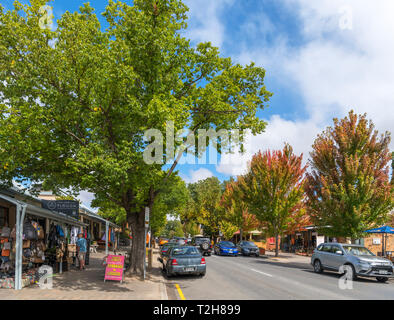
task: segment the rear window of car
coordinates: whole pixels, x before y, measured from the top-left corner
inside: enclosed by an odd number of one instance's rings
[[[232,242],[228,241],[223,241],[221,242],[220,243],[220,244],[226,246],[231,247],[235,247],[235,246]]]
[[[206,242],[210,242],[210,239],[208,238],[195,238],[195,242],[198,243]]]
[[[173,248],[171,252],[171,255],[177,256],[184,255],[200,255],[200,252],[194,247],[175,247],[177,248]]]

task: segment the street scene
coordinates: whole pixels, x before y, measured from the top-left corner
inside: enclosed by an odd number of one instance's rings
[[[242,313],[237,301],[308,300],[394,300],[394,101],[393,88],[394,22],[392,1],[348,0],[285,1],[259,0],[98,0],[87,2],[80,0],[0,0],[0,300],[96,300],[197,301],[231,301],[213,308],[218,315],[236,315]],[[171,309],[162,304],[146,309],[154,316],[186,315],[187,309]]]

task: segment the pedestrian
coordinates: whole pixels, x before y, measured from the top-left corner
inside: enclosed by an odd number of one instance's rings
[[[78,235],[78,239],[76,243],[78,251],[78,256],[80,268],[80,270],[84,270],[85,268],[85,260],[87,248],[87,243],[85,238],[83,238],[83,234],[81,231]]]

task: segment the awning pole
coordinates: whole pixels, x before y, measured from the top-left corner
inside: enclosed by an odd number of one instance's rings
[[[26,204],[22,204],[24,205],[17,205],[16,238],[16,243],[15,250],[16,248],[15,257],[16,268],[15,271],[15,289],[17,290],[21,290],[22,288],[22,247],[23,237],[22,239],[23,231],[23,224],[26,211]]]
[[[106,249],[105,254],[108,255],[108,239],[109,241],[108,237],[109,227],[109,223],[110,222],[106,221]]]
[[[21,215],[21,207],[18,203],[16,206],[16,222],[15,229],[16,227],[15,239],[16,243],[15,244],[15,271],[14,288],[15,290],[19,290],[18,286],[19,282],[19,258],[21,242],[19,236],[20,223]]]

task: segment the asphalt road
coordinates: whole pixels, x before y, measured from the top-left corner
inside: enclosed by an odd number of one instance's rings
[[[182,294],[186,300],[199,299],[203,300],[218,299],[230,300],[234,299],[241,300],[249,299],[254,300],[260,300],[283,299],[287,300],[310,299],[315,300],[336,299],[394,299],[394,279],[386,283],[378,283],[375,278],[363,278],[353,282],[353,288],[344,290],[339,287],[340,274],[332,272],[325,272],[321,274],[314,273],[312,267],[309,263],[310,258],[289,255],[288,258],[277,258],[263,256],[258,258],[254,257],[229,257],[213,255],[205,258],[207,262],[207,274],[203,278],[192,276],[178,276],[167,279],[167,291],[170,299],[180,299]]]

